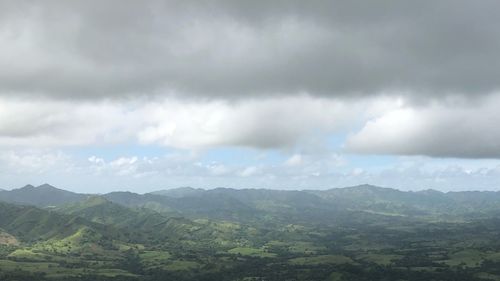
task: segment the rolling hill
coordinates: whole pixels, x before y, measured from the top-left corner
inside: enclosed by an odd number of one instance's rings
[[[399,216],[422,218],[456,219],[493,216],[500,212],[500,192],[449,192],[445,193],[433,190],[426,190],[415,192],[366,185],[322,190],[298,190],[239,189],[219,188],[209,190],[197,189],[186,187],[143,194],[128,192],[112,192],[99,197],[124,207],[148,209],[155,212],[180,217],[228,220],[236,222],[246,222],[272,220],[285,222],[295,220],[324,223],[342,220],[354,213],[364,212],[364,216],[374,215]],[[29,185],[22,188],[9,191],[0,191],[0,201],[43,207],[55,207],[84,201],[95,196],[70,192],[47,185],[35,187]]]
[[[373,280],[374,276],[391,280],[495,280],[500,278],[500,244],[497,239],[500,232],[500,192],[452,192],[444,193],[432,190],[408,192],[368,185],[326,190],[285,191],[261,189],[238,189],[218,188],[209,190],[185,188],[142,194],[127,192],[114,192],[102,195],[77,194],[44,185],[39,187],[28,186],[17,190],[0,192],[0,202],[0,280],[69,280],[82,281],[91,280],[140,281],[165,280]]]
[[[45,184],[35,187],[31,185],[27,185],[21,188],[8,191],[4,190],[0,192],[0,201],[21,204],[32,205],[41,207],[54,206],[68,203],[81,201],[87,197],[87,195],[75,193],[56,188],[48,184]]]

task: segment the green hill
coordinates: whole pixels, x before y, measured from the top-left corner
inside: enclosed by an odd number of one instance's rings
[[[87,195],[75,193],[56,188],[47,184],[36,187],[29,185],[21,188],[8,191],[0,191],[0,201],[19,204],[33,205],[41,207],[54,206],[84,200],[87,196]]]
[[[238,222],[264,221],[270,219],[286,222],[291,220],[329,222],[343,220],[354,212],[359,213],[393,216],[405,216],[419,218],[457,219],[493,216],[500,212],[500,192],[451,192],[445,193],[432,190],[409,192],[367,185],[323,190],[290,191],[259,189],[237,189],[219,188],[210,190],[196,189],[188,187],[159,191],[141,195],[129,192],[114,192],[101,196],[109,201],[127,207],[147,209],[172,216],[183,216],[193,219],[201,218],[227,220]],[[46,184],[38,187],[29,186],[9,191],[0,191],[0,201],[43,207],[54,207],[81,202],[92,196],[65,191]],[[96,222],[107,223],[104,221],[93,218]]]
[[[185,280],[413,280],[493,280],[500,278],[500,244],[497,239],[500,232],[500,192],[440,192],[432,190],[409,192],[368,185],[352,187],[324,190],[284,191],[261,189],[236,189],[220,188],[209,190],[183,188],[145,194],[126,192],[114,192],[103,195],[74,194],[50,186],[34,187],[30,186],[17,190],[0,192],[0,198],[17,203],[0,203],[0,280],[58,280],[62,281],[113,280],[120,281]]]
[[[87,220],[79,216],[62,214],[58,212],[41,209],[33,206],[24,206],[5,203],[0,203],[0,228],[1,228],[14,236],[22,242],[33,242],[50,239],[60,239],[72,235],[83,228],[93,229],[96,231],[109,234],[115,238],[119,237],[120,233],[111,227],[106,225],[97,224]]]
[[[206,191],[205,190],[197,188],[196,189],[191,187],[179,187],[181,188],[176,188],[164,190],[154,191],[156,192],[152,192],[149,194],[158,195],[162,195],[177,198],[202,194]]]
[[[192,241],[213,240],[220,238],[223,231],[217,228],[217,224],[209,221],[201,221],[197,222],[181,217],[168,214],[162,214],[147,208],[139,207],[126,207],[122,205],[114,203],[101,196],[93,196],[84,201],[76,203],[65,205],[55,209],[56,211],[80,217],[93,222],[101,224],[108,225],[124,230],[127,234],[128,242],[138,242],[150,245],[157,243],[171,243],[174,241]],[[231,233],[225,233],[231,236]]]

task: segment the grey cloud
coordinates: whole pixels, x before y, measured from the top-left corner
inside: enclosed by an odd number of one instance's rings
[[[350,123],[361,118],[373,105],[359,102],[355,104],[329,99],[312,98],[308,96],[292,97],[236,102],[210,101],[197,102],[178,99],[166,99],[149,102],[142,101],[74,102],[47,100],[38,100],[0,99],[0,146],[55,146],[111,144],[137,141],[143,144],[156,144],[185,149],[204,149],[223,146],[236,146],[266,149],[294,147],[318,139],[323,139],[327,133],[344,130]],[[307,143],[311,150],[317,150],[321,146],[317,143]]]
[[[214,1],[47,1],[43,3],[28,1],[0,1],[0,40],[4,54],[0,56],[0,95],[46,96],[60,98],[110,98],[171,93],[193,97],[241,98],[277,94],[309,93],[313,95],[342,97],[370,95],[389,91],[401,91],[426,97],[456,94],[478,96],[498,90],[500,71],[500,37],[496,34],[500,22],[500,3],[496,1],[431,1]]]
[[[452,107],[438,103],[425,107],[407,107],[387,112],[378,118],[368,121],[360,131],[352,135],[347,139],[346,148],[351,151],[359,153],[378,154],[413,155],[423,155],[435,157],[482,158],[500,159],[500,132],[497,128],[500,121],[500,115],[498,111],[498,105],[500,101],[500,95],[496,94],[486,98],[483,102],[472,105],[468,104],[456,104]]]

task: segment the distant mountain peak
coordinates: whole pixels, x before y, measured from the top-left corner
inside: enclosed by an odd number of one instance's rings
[[[23,204],[40,206],[44,207],[49,206],[59,205],[59,204],[75,202],[86,198],[86,195],[60,189],[57,188],[49,184],[43,184],[36,187],[30,184],[20,188],[2,192],[1,200],[15,203],[19,204]]]
[[[425,194],[430,194],[428,195],[435,194],[444,194],[443,192],[433,189],[424,189],[426,190],[422,190],[418,191],[418,193]]]
[[[45,183],[46,184],[43,184],[35,188],[42,189],[47,189],[58,190],[62,190],[60,189],[59,189],[49,184]]]
[[[338,189],[351,190],[368,190],[372,191],[389,190],[395,190],[397,189],[390,188],[367,184],[360,184],[362,185],[350,186],[342,188],[338,188]]]
[[[29,184],[28,184],[23,187],[19,189],[34,189],[35,187],[33,185]]]
[[[35,187],[34,185],[28,184],[21,188],[18,189],[20,190],[59,190],[64,191],[61,189],[59,189],[49,184],[46,183]]]
[[[206,190],[197,188],[189,187],[181,187],[177,188],[162,190],[152,192],[149,194],[167,196],[177,198],[196,195],[205,192],[205,191]]]
[[[377,185],[365,184],[361,184],[359,185],[350,187],[353,188],[367,188],[382,189],[385,187],[375,186]]]
[[[171,189],[167,189],[170,190],[199,190],[197,189],[189,186],[186,186],[182,187],[175,188]]]

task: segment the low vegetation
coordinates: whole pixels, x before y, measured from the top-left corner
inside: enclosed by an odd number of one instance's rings
[[[477,194],[469,198],[460,195],[431,192],[411,193],[368,186],[362,186],[337,190],[301,192],[220,189],[211,191],[183,189],[152,194],[141,195],[130,193],[109,194],[102,196],[82,196],[63,193],[70,200],[57,205],[41,206],[39,199],[31,206],[11,203],[0,203],[0,280],[81,280],[151,281],[156,280],[422,280],[500,280],[500,206],[497,193]],[[58,192],[46,186],[52,196],[57,196]],[[10,197],[3,197],[0,191],[0,199],[8,202]],[[47,198],[58,202],[64,199]],[[16,197],[24,193],[17,190]]]

